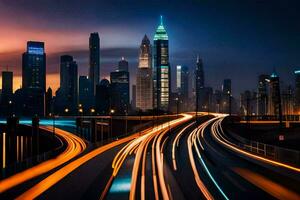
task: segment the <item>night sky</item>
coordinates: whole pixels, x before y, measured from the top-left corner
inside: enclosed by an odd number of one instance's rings
[[[21,55],[24,51],[28,40],[44,41],[46,46],[47,60],[47,84],[56,90],[59,83],[59,56],[67,53],[74,56],[78,63],[80,75],[87,75],[88,69],[88,39],[90,32],[99,32],[101,40],[101,77],[108,77],[110,71],[114,70],[119,59],[123,56],[130,62],[131,82],[135,84],[135,72],[137,67],[138,47],[145,33],[152,39],[159,22],[159,16],[164,15],[164,23],[169,36],[170,56],[170,61],[173,72],[172,77],[175,84],[175,68],[177,64],[190,66],[191,74],[195,65],[196,55],[199,54],[203,60],[206,80],[206,84],[220,90],[223,78],[232,78],[233,93],[236,97],[240,92],[246,89],[255,90],[257,83],[257,76],[262,73],[270,74],[275,68],[281,78],[284,85],[294,84],[293,71],[300,66],[300,4],[295,1],[229,1],[203,1],[197,0],[173,1],[109,0],[111,1],[87,0],[60,1],[56,0],[0,0],[0,66],[3,71],[8,66],[9,70],[13,70],[16,76],[14,88],[20,88],[21,60]]]

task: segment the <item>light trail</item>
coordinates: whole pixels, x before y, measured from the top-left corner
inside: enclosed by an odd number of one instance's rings
[[[300,195],[284,187],[277,183],[276,183],[269,179],[256,173],[246,169],[239,168],[235,168],[234,171],[241,176],[253,184],[257,186],[263,190],[270,194],[277,199],[286,200],[286,199],[293,200],[298,200],[300,199]]]
[[[192,115],[182,114],[183,117],[162,124],[152,129],[145,132],[140,136],[131,141],[118,152],[113,161],[112,168],[113,166],[113,177],[116,177],[122,165],[129,154],[135,151],[136,154],[132,170],[131,185],[130,190],[129,199],[132,200],[136,198],[136,191],[139,172],[141,166],[142,173],[140,189],[141,193],[141,199],[145,199],[145,165],[147,153],[148,146],[152,141],[152,168],[153,184],[155,195],[155,199],[159,199],[158,184],[159,183],[161,192],[164,199],[169,199],[169,195],[167,189],[164,179],[163,166],[163,158],[161,150],[163,146],[162,142],[167,140],[163,140],[164,136],[168,133],[169,129],[179,125],[191,119],[192,119]],[[105,197],[107,195],[102,193],[101,197]],[[157,184],[157,177],[159,181]]]
[[[172,156],[173,168],[175,172],[177,170],[176,157],[176,147],[180,146],[179,145],[179,142],[182,135],[184,131],[194,124],[196,123],[194,122],[191,123],[180,131],[176,136],[173,142],[172,147]]]
[[[219,118],[223,116],[221,115],[216,115],[215,117],[203,123],[197,128],[192,131],[189,136],[187,142],[190,161],[195,178],[195,180],[199,188],[206,199],[214,199],[210,192],[209,191],[205,186],[198,173],[194,158],[193,151],[193,146],[199,159],[201,164],[208,176],[219,191],[224,198],[224,199],[228,200],[229,199],[225,193],[216,181],[205,163],[201,155],[200,150],[198,146],[199,145],[203,152],[204,148],[201,142],[201,139],[204,139],[204,132],[207,127],[213,122]]]
[[[56,129],[56,134],[60,136],[63,140],[65,140],[67,144],[67,148],[60,154],[56,157],[41,163],[37,165],[16,174],[5,179],[0,181],[0,193],[2,193],[24,182],[36,177],[49,171],[65,163],[78,155],[83,151],[86,149],[86,145],[84,141],[80,138],[70,133],[57,128]],[[52,127],[42,127],[40,128],[51,132],[52,135]]]
[[[224,133],[221,126],[221,123],[224,118],[225,117],[221,117],[213,124],[212,125],[211,130],[213,138],[222,145],[227,148],[239,154],[241,154],[259,161],[281,167],[298,172],[300,172],[300,168],[295,167],[284,163],[259,156],[241,149],[229,141],[224,137],[221,135],[224,135]],[[218,127],[220,127],[220,132],[218,128]]]
[[[100,147],[86,154],[66,165],[47,177],[43,180],[22,194],[16,199],[34,199],[58,182],[66,176],[85,163],[95,157],[110,149],[122,144],[123,144],[132,140],[139,136],[139,134],[134,134],[132,135],[118,140],[106,145]]]

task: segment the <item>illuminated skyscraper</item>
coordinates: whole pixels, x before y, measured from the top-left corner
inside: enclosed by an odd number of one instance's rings
[[[177,65],[176,68],[176,86],[177,92],[180,92],[181,84],[181,68],[182,66],[181,65]]]
[[[153,74],[154,102],[154,107],[159,110],[162,110],[167,111],[169,108],[170,97],[171,87],[171,80],[170,82],[171,74],[169,60],[169,45],[168,36],[163,24],[162,15],[161,17],[161,21],[159,26],[158,27],[154,36],[154,50],[153,54],[154,58],[153,63],[154,63],[153,68]]]
[[[139,55],[139,65],[137,70],[136,89],[136,107],[144,111],[148,110],[153,108],[153,92],[152,71],[152,60],[151,47],[150,42],[147,36],[145,35],[140,46]]]
[[[44,93],[46,89],[46,56],[44,48],[44,43],[42,42],[30,41],[28,42],[27,43],[27,51],[23,54],[22,61],[22,88],[26,89],[31,88],[37,88],[41,89]]]
[[[91,87],[91,92],[92,96],[95,96],[96,92],[96,85],[99,84],[100,70],[100,41],[99,34],[96,32],[90,34],[89,43],[89,48],[90,56],[89,60],[90,64],[89,72],[89,76]]]

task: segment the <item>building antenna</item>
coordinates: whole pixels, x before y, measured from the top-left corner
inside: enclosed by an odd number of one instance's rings
[[[163,26],[163,17],[164,16],[160,15],[160,25]]]

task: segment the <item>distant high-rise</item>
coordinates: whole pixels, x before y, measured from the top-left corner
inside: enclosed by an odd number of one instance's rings
[[[118,64],[118,71],[128,71],[128,65],[129,67],[128,61],[126,61],[124,57],[122,57]]]
[[[2,113],[0,113],[0,115],[4,115],[6,116],[10,114],[12,110],[12,104],[16,103],[14,102],[13,101],[13,72],[5,71],[3,71],[2,74],[2,87],[1,100],[0,104]]]
[[[45,110],[46,116],[49,116],[54,114],[53,111],[53,98],[52,89],[49,87],[46,92],[45,97]]]
[[[203,92],[204,84],[204,76],[203,63],[199,56],[197,58],[195,73],[195,86],[196,104],[196,111],[197,111],[201,110],[202,106],[202,103],[206,100],[204,99],[200,99],[204,96],[201,93],[202,90]]]
[[[294,70],[295,78],[295,103],[294,101],[295,105],[295,114],[299,114],[300,112],[300,70],[296,70],[295,72]]]
[[[169,61],[169,45],[168,36],[166,31],[163,25],[162,16],[161,17],[161,21],[159,26],[158,27],[154,36],[154,48],[153,56],[154,60],[153,73],[153,79],[154,103],[154,107],[159,110],[162,110],[167,111],[169,108],[170,97],[171,87],[171,73]]]
[[[181,84],[181,68],[182,66],[181,65],[177,65],[176,68],[176,86],[177,92],[180,92]]]
[[[232,92],[231,83],[231,79],[224,79],[222,87],[223,99],[223,104],[221,108],[222,112],[226,113],[231,114],[232,104]]]
[[[22,61],[22,86],[24,89],[33,88],[41,88],[44,93],[46,89],[46,56],[43,42],[30,41],[28,42],[27,43],[27,51],[23,54]]]
[[[96,85],[99,84],[100,70],[100,41],[99,34],[96,32],[90,34],[89,43],[89,51],[90,55],[89,59],[90,65],[89,72],[89,76],[91,87],[91,92],[92,96],[95,96],[96,90]]]
[[[134,110],[136,109],[136,85],[132,85],[132,96],[131,105],[131,109]]]
[[[1,102],[2,104],[6,104],[10,101],[12,100],[13,88],[13,72],[7,71],[3,71],[2,74],[2,87]]]
[[[96,102],[95,100],[96,110],[97,114],[104,115],[108,115],[109,113],[111,96],[110,95],[111,89],[109,81],[106,79],[102,79],[98,85],[96,87]]]
[[[86,111],[90,109],[92,107],[91,102],[91,98],[90,93],[91,95],[90,88],[90,81],[87,76],[80,76],[79,79],[79,103],[83,108],[84,111]]]
[[[268,111],[268,81],[270,77],[269,75],[264,75],[264,74],[259,76],[258,81],[257,99],[257,114],[260,115],[267,115]]]
[[[117,72],[112,72],[110,73],[111,91],[111,108],[115,110],[115,112],[119,114],[123,114],[128,113],[129,105],[130,101],[129,86],[130,85],[129,78],[129,72],[127,71],[115,71]]]
[[[269,100],[268,107],[269,105],[268,114],[270,115],[274,115],[280,119],[282,116],[281,97],[280,91],[280,87],[279,76],[274,72],[273,72],[270,77],[269,82]]]
[[[72,113],[77,113],[78,95],[78,67],[76,61],[74,61],[72,56],[68,55],[62,55],[60,61],[60,92],[62,96],[62,100],[61,104],[64,104],[64,107],[68,108]]]
[[[222,87],[223,94],[231,94],[231,79],[224,79]]]
[[[145,35],[141,43],[139,53],[139,65],[137,70],[136,85],[136,107],[139,109],[144,110],[142,111],[148,110],[153,108],[153,90],[152,69],[152,60],[151,45],[149,40],[147,36]]]
[[[181,77],[180,80],[180,93],[183,97],[183,100],[187,101],[189,94],[188,92],[189,88],[189,74],[188,67],[186,66],[182,66],[181,69],[181,74],[180,72]]]

